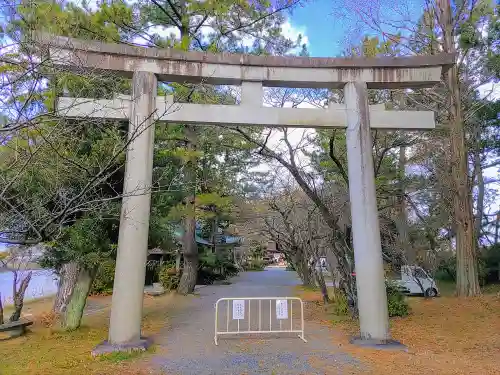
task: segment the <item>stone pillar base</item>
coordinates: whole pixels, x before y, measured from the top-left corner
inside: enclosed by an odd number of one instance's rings
[[[358,337],[352,337],[349,342],[354,345],[373,349],[382,350],[406,351],[408,351],[407,347],[399,342],[391,339],[389,340],[365,339]]]
[[[152,339],[143,337],[137,341],[124,344],[113,344],[106,340],[94,348],[91,353],[93,357],[118,352],[146,351],[153,343]]]

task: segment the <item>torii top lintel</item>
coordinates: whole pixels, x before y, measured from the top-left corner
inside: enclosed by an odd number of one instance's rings
[[[347,82],[360,81],[366,82],[368,88],[405,88],[430,87],[440,82],[442,73],[455,63],[455,54],[423,55],[404,57],[354,58],[319,58],[280,56],[262,56],[222,53],[218,54],[170,49],[162,49],[89,41],[44,34],[39,37],[39,41],[48,49],[52,61],[55,65],[74,70],[112,71],[128,77],[132,76],[135,71],[146,71],[154,73],[163,81],[234,85],[241,85],[242,81],[262,82],[263,86],[280,87],[313,88],[342,88]]]

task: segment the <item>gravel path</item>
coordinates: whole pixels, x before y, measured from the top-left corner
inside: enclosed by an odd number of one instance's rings
[[[269,269],[263,272],[245,272],[234,278],[231,285],[208,286],[198,289],[199,296],[191,297],[170,319],[170,327],[155,339],[159,347],[151,359],[150,366],[169,375],[181,375],[282,374],[342,374],[344,365],[357,366],[357,362],[341,350],[332,341],[331,333],[328,328],[306,321],[305,336],[309,343],[305,343],[295,335],[288,334],[272,337],[262,335],[252,338],[237,337],[233,338],[220,337],[218,346],[214,346],[214,304],[221,297],[242,297],[293,296],[293,287],[299,283],[295,273],[279,269]],[[253,324],[258,315],[252,308]],[[294,308],[294,320],[298,310]],[[268,313],[262,312],[266,317]]]

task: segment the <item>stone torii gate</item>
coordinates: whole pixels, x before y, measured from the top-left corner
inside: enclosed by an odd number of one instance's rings
[[[132,95],[128,97],[120,96],[113,100],[97,100],[85,98],[59,98],[58,109],[60,116],[129,119],[129,140],[135,135],[127,150],[125,176],[116,268],[108,342],[104,344],[116,350],[147,346],[147,341],[141,337],[141,321],[149,222],[155,121],[196,124],[327,128],[340,127],[347,128],[348,170],[361,340],[373,343],[386,343],[390,341],[389,325],[375,187],[370,128],[387,129],[432,129],[435,125],[433,112],[421,111],[385,111],[383,106],[368,106],[367,89],[430,87],[440,82],[442,73],[454,64],[455,55],[417,56],[401,58],[317,58],[214,54],[139,47],[85,41],[63,37],[44,37],[42,41],[50,53],[51,62],[57,66],[75,71],[112,72],[132,79]],[[168,82],[201,83],[220,85],[242,85],[242,99],[239,105],[174,104],[171,96],[157,97],[157,80]],[[345,105],[330,105],[325,109],[271,108],[263,106],[263,87],[319,88],[344,89]]]

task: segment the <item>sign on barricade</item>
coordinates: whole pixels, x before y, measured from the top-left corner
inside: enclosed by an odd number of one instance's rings
[[[293,333],[297,333],[299,338],[306,342],[304,335],[304,316],[303,301],[297,297],[239,297],[237,298],[220,298],[215,305],[215,331],[214,342],[218,346],[218,336],[223,335],[260,334]]]

